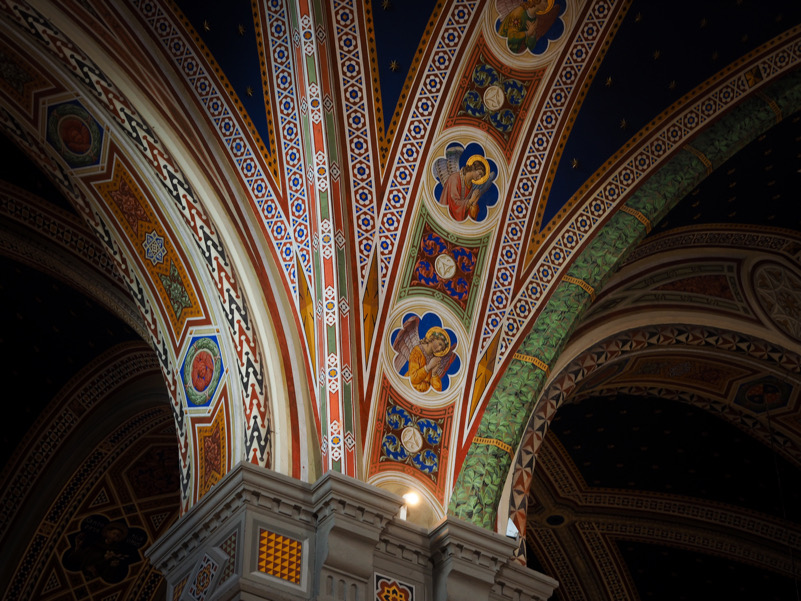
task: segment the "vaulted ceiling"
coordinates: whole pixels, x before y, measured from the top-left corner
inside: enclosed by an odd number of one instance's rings
[[[529,49],[500,34],[512,2],[339,2],[319,7],[277,2],[133,2],[114,6],[86,1],[3,5],[0,55],[3,93],[2,240],[3,354],[25,398],[7,404],[3,512],[3,598],[101,598],[116,591],[155,599],[161,584],[145,563],[134,563],[122,583],[68,567],[77,534],[119,520],[152,542],[213,483],[208,456],[186,457],[187,440],[215,440],[216,416],[233,408],[246,371],[225,348],[225,312],[212,307],[215,285],[204,282],[202,242],[195,246],[169,196],[145,179],[146,168],[103,103],[125,93],[152,137],[193,188],[209,247],[224,247],[249,324],[251,340],[277,337],[284,384],[274,386],[272,444],[228,442],[217,470],[244,457],[307,480],[333,468],[397,492],[416,486],[427,499],[418,521],[431,524],[447,512],[503,531],[507,515],[525,534],[524,561],[561,582],[556,599],[798,598],[801,474],[801,130],[798,64],[801,59],[801,7],[795,2],[702,2],[684,10],[654,2],[551,1],[554,18]],[[122,160],[147,199],[170,227],[153,231],[173,241],[205,302],[174,337],[153,338],[157,302],[143,303],[154,269],[134,269],[136,240],[128,251],[110,210],[105,217],[80,195],[111,178],[113,158]],[[60,29],[118,88],[104,98],[69,88],[52,92],[23,75],[38,63],[63,87],[69,70],[29,32]],[[64,151],[54,161],[46,124],[55,110],[78,101],[105,135],[97,165],[76,165]],[[475,155],[494,172],[474,214],[461,218],[444,201],[446,182],[435,161],[449,157],[460,166]],[[180,395],[187,356],[196,357],[203,336],[217,343],[226,364],[214,397],[194,406]],[[433,328],[442,328],[452,347],[440,383],[412,384],[410,349]],[[136,484],[169,454],[181,459],[149,488]],[[15,93],[43,106],[24,117]],[[37,452],[51,458],[32,470]],[[265,350],[257,368],[271,371]]]

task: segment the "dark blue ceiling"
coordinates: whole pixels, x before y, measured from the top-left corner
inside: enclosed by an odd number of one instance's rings
[[[650,237],[674,228],[690,225],[719,224],[756,224],[765,226],[801,230],[801,212],[798,207],[801,202],[801,115],[796,114],[787,118],[741,150],[709,176],[695,189],[677,204],[665,218],[652,230]]]
[[[801,471],[754,438],[720,417],[691,405],[664,399],[620,395],[614,397],[589,399],[576,404],[562,407],[553,422],[551,430],[568,452],[589,487],[644,491],[695,498],[700,502],[709,501],[735,505],[765,514],[801,523]]]
[[[261,74],[262,70],[254,22],[254,13],[250,0],[229,0],[223,3],[206,1],[178,0],[176,4],[221,68],[269,151],[269,136]],[[384,127],[388,128],[419,44],[436,4],[430,0],[398,0],[394,1],[372,0],[373,30],[366,33],[374,35],[379,75]]]
[[[801,1],[760,2],[753,0],[703,0],[684,6],[674,3],[634,0],[599,68],[568,137],[547,202],[543,226],[555,215],[586,180],[629,139],[674,102],[733,62],[789,28],[801,23]]]
[[[229,0],[222,2],[179,0],[177,4],[220,67],[254,125],[267,149],[270,153],[270,139],[262,80],[262,72],[254,21],[253,7],[249,0]]]

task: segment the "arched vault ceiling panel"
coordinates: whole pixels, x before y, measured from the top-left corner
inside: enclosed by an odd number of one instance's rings
[[[213,57],[218,66],[218,74],[227,84],[228,89],[237,104],[249,119],[253,134],[263,142],[265,154],[275,154],[271,99],[269,92],[269,65],[267,55],[271,49],[265,48],[261,32],[264,24],[260,21],[256,3],[249,0],[238,0],[226,2],[197,2],[180,0],[175,3],[181,11],[181,19],[200,47]]]
[[[411,2],[385,2],[381,0],[371,0],[365,3],[365,10],[372,22],[374,34],[370,38],[373,56],[371,69],[373,85],[376,95],[376,118],[387,139],[380,152],[383,161],[387,154],[402,111],[408,98],[409,87],[416,74],[420,59],[424,51],[436,21],[445,3],[441,2],[435,3],[428,0],[415,0]]]
[[[775,518],[784,518],[796,522],[801,521],[801,464],[779,457],[777,462],[785,490],[779,489],[775,469],[766,469],[774,464],[773,449],[762,440],[753,438],[748,430],[740,429],[723,417],[691,404],[671,399],[620,394],[601,397],[591,397],[566,405],[552,423],[551,429],[575,465],[576,472],[588,487],[662,493],[730,504]]]
[[[631,144],[654,119],[674,103],[682,103],[684,95],[700,87],[708,87],[722,75],[723,70],[771,39],[801,22],[801,5],[794,2],[777,2],[768,6],[757,2],[730,2],[724,13],[717,10],[721,5],[715,2],[696,2],[691,15],[681,14],[670,4],[633,0],[581,103],[575,107],[575,121],[568,132],[561,160],[553,163],[548,177],[554,182],[543,190],[547,203],[538,225],[541,230],[592,175],[618,150]]]
[[[798,548],[799,516],[790,508],[801,491],[798,464],[775,462],[770,447],[752,440],[748,431],[735,429],[717,415],[672,399],[621,395],[588,399],[559,414],[542,448],[531,489],[528,532],[529,564],[560,580],[561,601],[683,598],[689,600],[706,599],[713,582],[719,591],[730,586],[733,598],[744,598],[747,593],[785,600],[793,588],[791,578],[799,572],[791,557]],[[647,565],[654,560],[661,565],[660,578]],[[668,572],[670,581],[681,581],[681,591],[664,581]],[[768,587],[761,593],[755,587]]]
[[[716,224],[672,229],[656,237],[646,238],[601,292],[577,329],[564,356],[567,361],[583,345],[595,343],[589,336],[597,338],[607,335],[620,323],[654,323],[661,319],[671,320],[671,312],[684,311],[687,322],[725,327],[755,334],[792,349],[798,341],[801,329],[795,308],[796,288],[801,287],[801,270],[798,265],[801,254],[801,234],[792,230],[764,227]]]
[[[9,404],[7,418],[16,424],[3,432],[0,456],[9,457],[29,428],[35,423],[44,407],[81,367],[101,356],[118,342],[139,340],[137,333],[94,301],[73,289],[68,285],[35,269],[3,256],[0,260],[0,291],[4,299],[5,316],[3,338],[20,344],[6,355],[5,364],[11,380],[21,387],[31,387],[35,389],[26,394],[26,402]],[[49,314],[46,325],[42,327],[41,313]]]
[[[184,509],[199,498],[240,458],[269,465],[271,428],[260,345],[229,255],[200,196],[209,190],[197,191],[133,103],[100,68],[60,30],[31,7],[17,3],[3,3],[2,8],[6,45],[27,45],[24,59],[18,56],[16,64],[22,71],[59,82],[27,93],[42,106],[26,115],[25,108],[32,98],[13,94],[15,81],[2,81],[6,102],[2,116],[3,126],[26,152],[36,155],[43,168],[54,176],[96,233],[103,239],[143,312],[171,394],[181,450]],[[72,99],[49,97],[41,90],[53,90],[67,88]]]
[[[798,395],[801,355],[771,343],[739,334],[702,326],[666,325],[642,327],[619,333],[589,348],[564,367],[544,392],[523,436],[514,473],[511,498],[511,515],[522,532],[526,511],[526,494],[535,462],[534,458],[559,407],[603,391],[604,396],[620,392],[645,396],[658,396],[690,403],[702,410],[711,412],[751,435],[769,448],[774,444],[778,452],[794,463],[799,464]],[[717,385],[709,387],[716,379]]]
[[[799,232],[775,228],[718,224],[673,229],[645,240],[604,288],[574,333],[558,364],[559,373],[544,393],[521,444],[512,493],[512,515],[521,528],[525,512],[518,511],[528,472],[551,415],[562,403],[623,394],[660,397],[682,401],[723,418],[767,446],[776,445],[776,451],[790,461],[799,462],[798,422],[799,348],[794,336],[797,320],[775,322],[771,315],[778,313],[772,296],[759,291],[776,288],[759,274],[765,265],[789,283],[784,296],[791,305],[800,297],[791,284],[799,279]],[[598,344],[599,337],[612,336]],[[674,325],[680,322],[699,326]],[[643,327],[622,333],[633,326]]]
[[[730,51],[727,33],[713,28],[704,43],[726,44],[726,71],[714,77],[720,63],[696,67],[673,88],[693,92],[674,105],[657,84],[646,90],[637,127],[651,126],[646,133],[586,145],[599,165],[620,149],[620,173],[611,170],[541,230],[550,177],[566,160],[561,142],[573,136],[592,87],[610,92],[598,72],[618,39],[635,45],[619,28],[633,27],[645,41],[648,27],[689,28],[686,17],[674,11],[663,18],[639,3],[557,2],[531,49],[513,41],[505,3],[458,1],[439,4],[421,34],[409,36],[408,49],[432,35],[413,60],[419,62],[403,110],[395,113],[399,125],[384,168],[376,113],[375,64],[379,29],[369,23],[383,7],[372,3],[369,13],[353,3],[268,3],[257,6],[266,59],[274,68],[267,86],[273,98],[279,185],[263,186],[264,159],[236,116],[240,108],[233,94],[223,94],[227,79],[212,73],[222,60],[207,62],[207,79],[220,93],[201,90],[187,65],[197,64],[182,57],[210,45],[215,22],[195,19],[194,33],[164,13],[158,16],[143,3],[136,9],[188,81],[220,135],[262,220],[258,225],[282,268],[303,338],[325,465],[348,472],[361,434],[365,460],[363,470],[386,436],[376,424],[386,410],[381,400],[394,398],[384,385],[409,389],[424,410],[412,420],[435,419],[422,413],[453,405],[457,427],[452,428],[447,467],[437,458],[437,490],[448,490],[447,481],[465,458],[492,390],[515,360],[527,365],[518,378],[539,387],[562,339],[550,331],[547,352],[527,350],[514,360],[514,353],[561,282],[572,296],[551,317],[584,308],[615,261],[641,232],[638,222],[658,221],[661,211],[683,194],[681,181],[663,197],[617,210],[673,157],[680,157],[667,179],[690,173],[699,180],[706,172],[701,161],[718,161],[720,154],[681,152],[684,144],[755,91],[768,97],[756,114],[781,101],[771,85],[798,61],[791,16],[766,33],[751,33],[751,42]],[[413,388],[405,355],[398,340],[422,341],[433,327],[448,333],[447,369],[425,391]],[[468,159],[495,174],[480,197],[476,214],[450,208],[443,195],[448,177],[463,168]],[[617,230],[615,253],[588,252],[586,264],[567,273],[576,257],[613,221]],[[481,443],[507,454],[520,432],[510,430],[502,436],[479,436]],[[492,132],[508,109],[514,118],[508,154]],[[690,43],[665,50],[667,70],[699,51]],[[518,106],[524,86],[530,104],[516,113],[503,103]],[[457,169],[436,171],[435,162],[450,158]],[[790,31],[772,45],[764,42],[775,31]],[[220,21],[226,36],[239,36],[238,29]],[[634,68],[622,65],[621,88]],[[749,62],[731,62],[727,54],[749,56]],[[226,133],[222,125],[231,121],[241,134]],[[418,294],[428,279],[433,294]],[[213,113],[223,105],[233,119]],[[652,52],[638,48],[637,61]],[[502,94],[483,94],[494,85]],[[628,160],[632,178],[622,173]],[[416,13],[417,33],[424,16]],[[746,11],[737,23],[750,22]],[[173,58],[179,39],[182,53]],[[732,143],[721,154],[736,151]],[[600,266],[589,255],[603,257]]]
[[[379,102],[393,73],[383,77],[384,4],[283,2],[238,3],[227,16],[204,16],[207,2],[187,7],[183,18],[174,4],[141,1],[126,5],[144,34],[139,51],[182,84],[190,119],[211,133],[214,151],[247,207],[242,236],[261,243],[276,266],[300,340],[313,419],[318,423],[323,467],[381,479],[392,465],[398,478],[422,483],[441,512],[464,461],[471,471],[458,484],[454,513],[489,525],[500,484],[533,403],[577,317],[591,302],[619,261],[682,195],[744,144],[799,106],[794,68],[801,60],[797,9],[754,16],[747,4],[728,31],[715,14],[687,16],[634,1],[545,2],[530,40],[514,28],[532,16],[508,2],[453,0],[415,11],[405,33],[403,52],[413,55],[393,120],[398,126],[391,145],[382,145],[388,126],[375,118],[396,108]],[[617,93],[629,103],[631,84],[648,61],[658,61],[626,128],[599,108]],[[578,192],[550,195],[565,168]],[[576,137],[584,154],[575,167],[564,146]],[[229,52],[265,53],[235,65],[222,57]],[[714,62],[695,60],[715,44],[725,46]],[[684,45],[661,31],[687,31],[698,29]],[[122,13],[94,10],[103,20],[124,22]],[[613,135],[593,135],[595,126],[621,129]],[[264,113],[268,128],[262,132],[251,111]],[[584,110],[605,120],[585,127]],[[739,23],[749,38],[730,41]],[[258,141],[273,123],[274,134],[265,145]],[[674,74],[685,63],[684,78]]]

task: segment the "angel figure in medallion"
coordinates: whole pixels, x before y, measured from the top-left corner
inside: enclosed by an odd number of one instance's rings
[[[403,325],[392,333],[392,347],[397,353],[392,364],[401,376],[408,376],[412,386],[419,392],[425,392],[432,388],[439,392],[447,389],[449,382],[449,375],[455,374],[461,364],[454,351],[457,345],[455,334],[443,328],[438,317],[427,312],[422,319],[415,314],[408,314],[404,319]],[[425,332],[421,338],[421,331]]]
[[[557,20],[562,10],[561,3],[554,0],[496,0],[496,6],[501,16],[497,28],[499,35],[507,39],[507,45],[510,51],[517,54],[523,52],[527,49],[532,52],[536,51],[537,43],[546,35]]]
[[[486,158],[481,147],[474,143],[465,147],[455,142],[446,147],[445,156],[434,160],[433,173],[439,182],[435,189],[435,194],[440,204],[448,207],[451,217],[457,221],[465,221],[468,217],[475,221],[482,221],[486,216],[488,207],[494,205],[498,198],[497,188],[494,183],[497,173],[494,163]]]

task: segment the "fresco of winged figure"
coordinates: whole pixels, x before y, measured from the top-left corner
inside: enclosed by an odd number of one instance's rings
[[[481,200],[486,192],[492,188],[497,174],[483,154],[473,153],[465,156],[465,148],[458,144],[453,144],[446,149],[445,156],[434,160],[433,172],[439,183],[435,190],[439,203],[448,207],[451,217],[457,221],[465,221],[468,217],[475,221],[482,221],[487,215],[487,206],[494,203],[495,198]]]
[[[416,315],[411,315],[405,321],[392,342],[392,347],[398,353],[392,362],[400,375],[409,377],[410,382],[415,389],[421,392],[425,392],[432,388],[437,391],[443,391],[443,380],[446,380],[449,370],[457,358],[454,352],[456,347],[447,331],[439,326],[430,326],[421,340],[419,331],[420,318]]]

